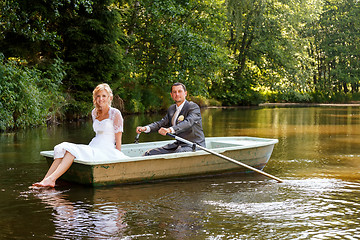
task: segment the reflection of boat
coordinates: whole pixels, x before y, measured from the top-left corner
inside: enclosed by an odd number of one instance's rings
[[[158,141],[135,144],[126,144],[122,145],[122,150],[126,155],[132,157],[128,159],[103,162],[88,162],[76,159],[71,167],[62,177],[62,179],[83,184],[97,186],[158,180],[162,179],[181,178],[191,176],[195,176],[212,175],[227,172],[248,172],[248,170],[235,164],[203,151],[168,154],[149,156],[141,156],[145,151],[149,149],[162,146],[173,141]],[[247,137],[213,137],[206,139],[207,148],[256,168],[261,169],[265,166],[269,159],[273,149],[278,140],[274,139],[270,139]],[[42,151],[41,155],[46,157],[50,164],[53,159],[53,151]]]
[[[78,204],[78,200],[90,191],[81,192],[82,196],[75,201],[70,200],[70,196],[75,196],[74,191],[79,192],[79,188],[72,191],[68,190],[59,191],[55,189],[50,189],[44,188],[42,189],[35,189],[33,192],[35,197],[41,200],[45,204],[50,207],[53,208],[51,220],[55,228],[54,235],[50,238],[57,239],[113,239],[115,235],[119,235],[124,234],[128,227],[128,225],[125,219],[126,211],[114,202],[104,201],[97,201],[93,203],[85,204]],[[103,200],[105,198],[97,198]]]

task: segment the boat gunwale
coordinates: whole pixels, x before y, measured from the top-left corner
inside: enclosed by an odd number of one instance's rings
[[[231,146],[222,147],[218,148],[211,148],[211,150],[218,153],[222,153],[230,151],[241,150],[245,149],[262,147],[277,144],[279,139],[262,138],[242,136],[238,137],[234,136],[232,137],[207,137],[206,140],[207,142],[228,143],[229,145],[230,141],[228,140],[236,141],[247,140],[254,141],[254,144],[241,145],[237,145]],[[95,166],[104,165],[126,163],[131,162],[142,161],[146,161],[160,159],[173,159],[205,155],[211,154],[203,150],[199,150],[195,152],[187,152],[166,154],[147,156],[130,157],[129,159],[119,160],[112,160],[95,162],[97,161],[90,162],[85,160],[81,160],[75,159],[74,162],[79,164],[91,166]],[[137,144],[138,143],[123,144],[123,148],[127,148],[133,146],[140,146],[138,144],[149,145],[155,142],[144,142]],[[40,154],[41,155],[48,158],[53,158],[53,149],[48,151],[41,151]],[[157,143],[165,144],[170,143],[175,141],[171,140],[167,140],[165,141],[154,141]]]

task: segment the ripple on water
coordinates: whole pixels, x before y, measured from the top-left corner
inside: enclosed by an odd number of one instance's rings
[[[196,189],[192,181],[186,182],[175,182],[147,185],[114,187],[94,190],[91,200],[76,194],[75,190],[68,189],[64,190],[28,191],[20,193],[20,198],[25,199],[32,204],[40,204],[30,196],[35,196],[45,207],[43,211],[48,213],[55,228],[49,236],[55,239],[152,239],[160,238],[179,239],[240,239],[359,239],[360,229],[358,225],[360,213],[360,203],[359,199],[360,183],[331,179],[316,178],[308,179],[288,179],[280,184],[270,180],[246,180],[236,181],[232,178],[224,180],[220,178],[213,181],[204,179],[197,182]]]
[[[205,200],[204,203],[212,207],[213,215],[220,215],[223,217],[216,220],[222,225],[227,222],[243,229],[242,232],[248,230],[247,239],[252,239],[250,230],[257,232],[257,237],[260,237],[259,232],[264,234],[263,238],[268,239],[272,236],[281,239],[321,239],[342,238],[355,239],[359,237],[360,231],[358,223],[355,219],[360,219],[360,203],[359,198],[360,184],[352,182],[347,182],[335,179],[305,179],[303,180],[287,180],[282,184],[276,184],[252,186],[258,189],[256,190],[249,188],[240,188],[238,192],[229,193],[221,199]],[[273,195],[272,199],[262,195]],[[225,228],[231,227],[227,225]]]

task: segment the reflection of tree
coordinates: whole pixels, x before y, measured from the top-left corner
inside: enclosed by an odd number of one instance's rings
[[[60,191],[53,189],[45,189],[35,195],[39,199],[53,209],[53,222],[56,229],[53,238],[62,238],[73,239],[86,237],[109,238],[116,236],[121,236],[127,228],[127,224],[124,220],[125,215],[125,211],[121,209],[114,203],[110,202],[95,204],[88,204],[81,201],[73,202],[69,201],[64,191]]]

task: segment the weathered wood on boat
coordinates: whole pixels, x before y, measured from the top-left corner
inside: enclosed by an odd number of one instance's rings
[[[122,160],[116,160],[105,162],[89,162],[76,159],[71,167],[61,178],[65,180],[94,186],[110,185],[126,183],[132,183],[164,179],[179,178],[191,176],[199,176],[210,175],[228,172],[249,172],[249,170],[238,165],[224,160],[216,156],[201,150],[202,151],[168,154],[152,156],[142,156],[145,151],[152,148],[162,146],[172,141],[160,141],[135,144],[126,144],[122,145],[122,151],[131,158]],[[270,139],[247,137],[214,137],[212,138],[206,138],[206,147],[214,151],[249,165],[258,169],[263,169],[271,156],[274,146],[279,141],[276,139]],[[46,157],[50,165],[53,160],[53,151],[44,151],[40,154]]]

